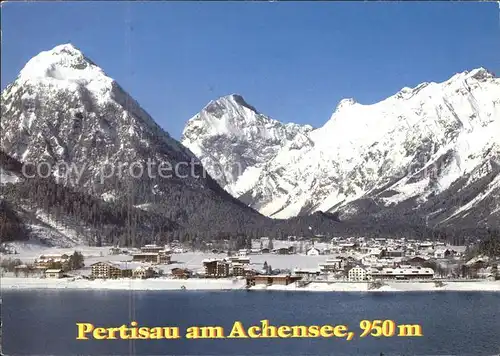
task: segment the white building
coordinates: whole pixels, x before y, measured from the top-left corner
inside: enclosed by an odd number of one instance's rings
[[[363,281],[367,280],[367,271],[364,269],[358,266],[349,270],[348,275],[348,277],[350,281]]]
[[[35,260],[35,265],[38,266],[50,267],[53,263],[59,263],[63,266],[67,264],[69,261],[70,254],[44,254],[46,255],[41,255],[36,259]]]
[[[377,269],[373,268],[368,274],[370,279],[428,279],[432,279],[434,276],[434,270],[430,268],[417,267],[411,266],[402,266],[398,268],[387,268]]]
[[[394,267],[402,261],[402,258],[379,258],[373,255],[366,255],[361,258],[361,263],[366,266],[375,267]]]
[[[45,270],[45,277],[48,278],[54,278],[59,279],[57,278],[62,278],[64,273],[62,269],[49,269]]]
[[[319,249],[318,249],[314,247],[313,247],[308,250],[307,249],[306,255],[311,256],[319,256],[320,254],[320,253]]]
[[[154,276],[154,271],[151,267],[147,267],[139,266],[133,272],[133,277],[136,278],[143,279],[150,278]]]

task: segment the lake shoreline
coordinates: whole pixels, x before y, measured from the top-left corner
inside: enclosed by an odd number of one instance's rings
[[[378,288],[370,290],[370,284],[366,282],[312,282],[304,287],[293,284],[288,285],[256,286],[246,289],[246,281],[242,279],[189,279],[185,280],[162,278],[142,280],[134,279],[104,280],[93,280],[66,278],[60,279],[25,278],[3,277],[0,281],[0,290],[34,290],[45,289],[68,290],[134,290],[139,291],[168,290],[223,291],[232,290],[267,291],[327,292],[434,292],[445,291],[500,292],[500,281],[443,281],[443,286],[436,286],[435,281],[404,282],[386,281]]]

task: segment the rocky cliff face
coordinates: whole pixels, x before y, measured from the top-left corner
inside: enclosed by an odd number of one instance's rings
[[[264,164],[272,160],[285,145],[299,136],[306,134],[312,130],[311,126],[302,126],[294,124],[284,124],[260,113],[253,107],[246,103],[240,95],[233,94],[223,97],[211,102],[199,113],[189,120],[185,127],[181,141],[188,148],[200,159],[204,166],[224,189],[236,197],[246,193],[255,183],[262,171]]]

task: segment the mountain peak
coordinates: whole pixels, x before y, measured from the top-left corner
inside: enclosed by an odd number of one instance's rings
[[[218,117],[218,113],[219,114],[226,111],[233,111],[239,113],[246,108],[256,114],[260,114],[259,113],[256,108],[246,102],[244,98],[239,94],[230,94],[218,98],[218,99],[210,101],[204,108],[203,111],[215,116]]]
[[[239,105],[246,107],[256,112],[258,111],[251,105],[247,103],[243,97],[239,94],[231,94],[228,96],[228,99],[238,104]]]
[[[72,43],[67,43],[55,47],[50,50],[41,52],[28,61],[20,73],[18,78],[22,81],[38,81],[42,80],[57,81],[67,81],[87,83],[99,77],[106,77],[105,73],[92,61],[88,58],[77,48]]]
[[[468,71],[468,76],[472,77],[476,79],[480,79],[493,78],[495,77],[495,74],[487,69],[483,67],[479,67],[479,68],[474,69],[469,72]]]
[[[83,55],[82,51],[75,46],[71,43],[68,43],[64,44],[58,45],[51,50],[45,52],[49,52],[53,54],[60,54],[77,55],[75,56]]]
[[[347,107],[354,105],[357,103],[355,99],[353,98],[343,98],[339,103],[336,108],[336,111],[340,111],[339,110],[344,108]]]
[[[465,79],[472,78],[477,80],[482,81],[487,79],[496,78],[495,74],[483,67],[479,67],[471,70],[467,70],[456,74],[450,78],[447,82],[459,81]]]
[[[299,135],[312,130],[310,125],[285,124],[260,113],[239,94],[230,94],[211,101],[203,110],[188,121],[183,131],[181,142],[190,149],[192,153],[198,157],[209,174],[216,179],[219,184],[236,198],[252,187],[252,183],[258,178],[263,165],[273,159],[277,152]]]

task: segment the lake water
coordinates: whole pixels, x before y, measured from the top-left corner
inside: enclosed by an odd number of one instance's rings
[[[36,291],[2,291],[3,351],[6,355],[242,355],[378,355],[493,355],[500,354],[500,293],[465,292],[412,293],[326,293],[239,291],[212,292],[176,291],[97,291],[40,290]],[[76,341],[77,322],[88,322],[105,327],[120,326],[134,320],[141,326],[179,326],[181,331],[192,325],[222,325],[228,334],[235,320],[241,321],[245,326],[258,325],[261,319],[269,319],[272,325],[301,325],[348,324],[353,331],[360,335],[359,320],[391,319],[400,324],[421,324],[423,337],[403,337],[377,338],[368,336],[361,339],[357,336],[351,341],[335,338],[276,339],[162,340],[98,340]]]

